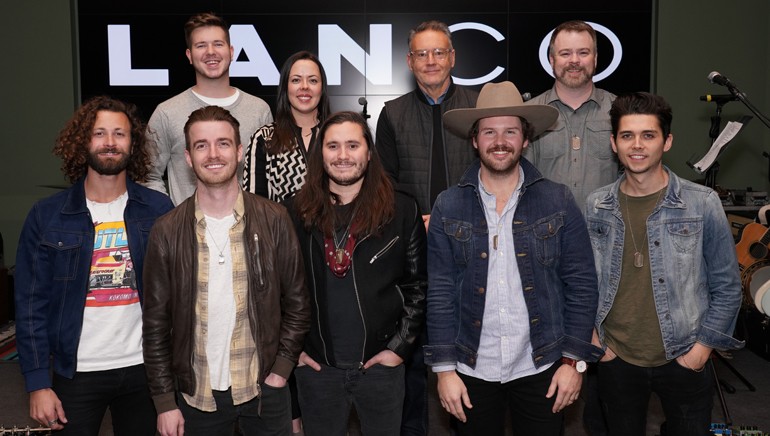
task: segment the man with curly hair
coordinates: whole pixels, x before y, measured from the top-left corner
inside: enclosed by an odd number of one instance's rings
[[[105,412],[110,407],[115,435],[155,435],[155,410],[148,390],[143,362],[141,309],[143,260],[150,229],[157,218],[174,207],[168,197],[136,183],[145,180],[150,166],[150,145],[145,137],[146,127],[139,117],[135,106],[107,97],[95,97],[82,105],[56,139],[54,154],[63,159],[62,170],[73,186],[36,203],[29,213],[20,236],[15,277],[16,331],[21,368],[30,397],[30,416],[43,425],[66,435],[97,435]]]

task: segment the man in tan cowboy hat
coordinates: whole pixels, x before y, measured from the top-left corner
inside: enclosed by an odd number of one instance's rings
[[[459,183],[440,194],[431,213],[428,242],[428,266],[429,278],[427,320],[429,345],[425,349],[426,362],[438,376],[438,391],[442,406],[458,420],[459,435],[503,435],[506,406],[521,434],[558,435],[564,431],[563,409],[578,398],[586,361],[596,361],[603,351],[590,344],[598,293],[592,251],[585,222],[569,188],[544,178],[532,164],[520,156],[531,138],[554,124],[559,111],[546,105],[524,105],[519,91],[511,82],[484,85],[475,108],[451,110],[444,114],[444,124],[457,134],[471,137],[480,159],[471,165]]]

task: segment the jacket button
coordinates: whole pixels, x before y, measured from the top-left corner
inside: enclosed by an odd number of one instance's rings
[[[482,252],[480,256],[482,259],[486,259],[487,258],[487,254],[486,252]]]
[[[472,357],[468,359],[470,360],[469,361],[470,365],[475,365],[476,361],[476,359]]]
[[[479,295],[480,294],[484,294],[485,290],[485,288],[484,287],[480,287],[478,290]]]
[[[659,278],[658,281],[660,283],[665,283],[665,280],[663,278]]]
[[[63,246],[63,242],[59,241],[58,244],[59,247],[62,247]]]
[[[473,323],[474,326],[476,327],[480,327],[481,325],[481,321],[479,320],[475,320]]]
[[[660,242],[656,240],[655,242],[654,240],[654,245],[656,246],[660,246]]]

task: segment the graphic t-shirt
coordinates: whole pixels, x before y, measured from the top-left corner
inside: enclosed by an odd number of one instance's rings
[[[77,359],[77,371],[98,371],[126,367],[142,363],[142,315],[133,261],[129,252],[128,237],[123,217],[128,195],[125,193],[111,203],[99,203],[88,200],[87,204],[94,222],[95,238],[85,305]]]

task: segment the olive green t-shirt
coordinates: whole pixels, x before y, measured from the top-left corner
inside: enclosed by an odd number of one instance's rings
[[[624,244],[620,281],[612,307],[604,322],[605,339],[607,346],[611,349],[623,360],[634,365],[645,367],[655,367],[667,363],[653,294],[646,224],[647,219],[655,207],[666,188],[662,190],[646,196],[634,197],[619,192],[620,209],[625,227]]]

